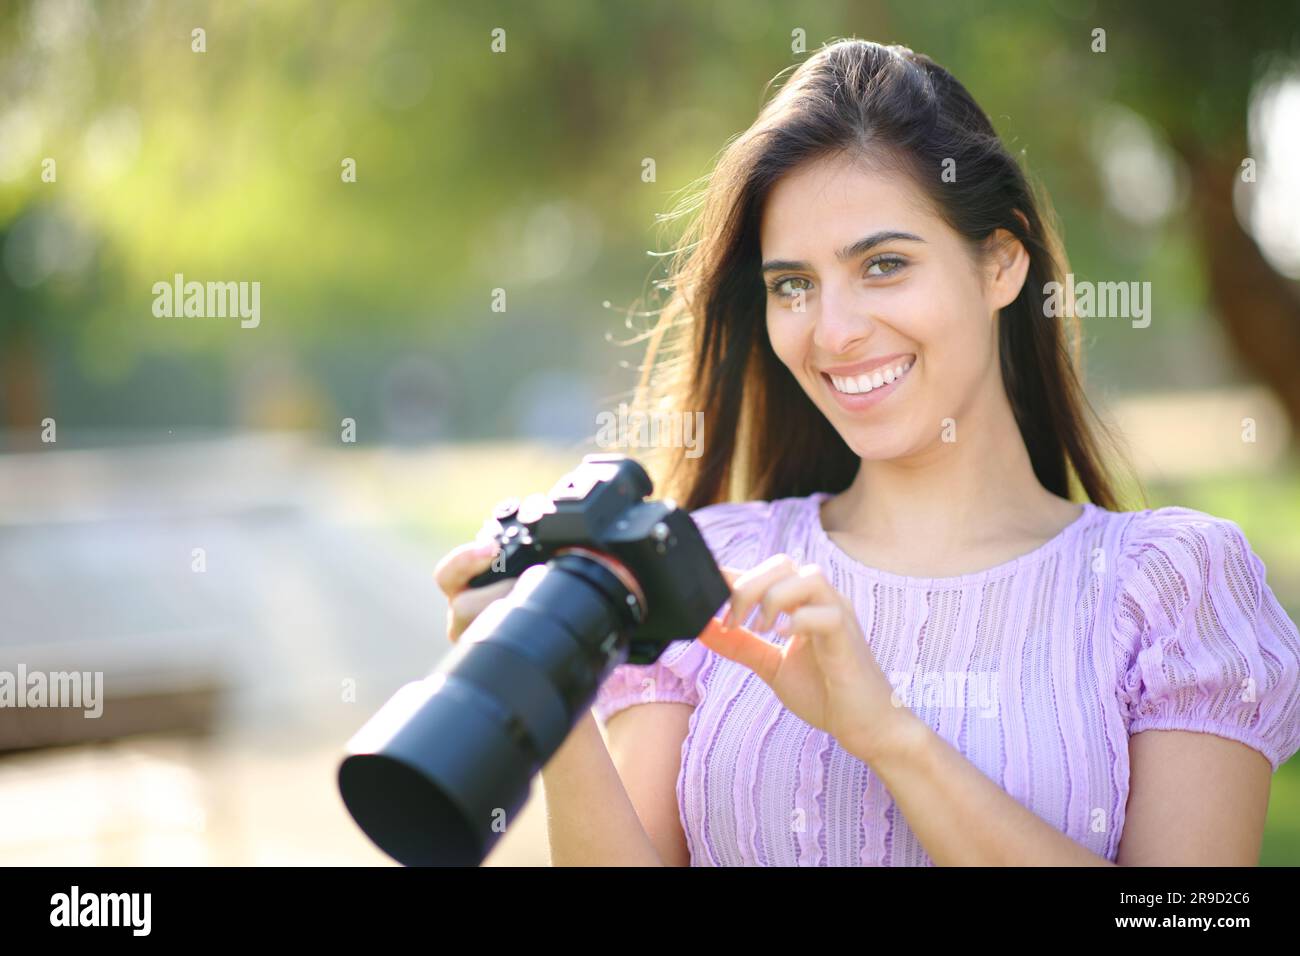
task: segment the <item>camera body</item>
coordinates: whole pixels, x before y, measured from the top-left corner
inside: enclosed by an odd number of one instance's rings
[[[696,638],[731,592],[692,518],[670,500],[647,501],[653,483],[638,462],[623,455],[589,455],[546,495],[502,502],[484,528],[502,543],[493,567],[470,582],[472,587],[519,575],[517,586],[478,615],[430,675],[401,688],[350,740],[338,774],[340,793],[352,817],[380,848],[407,865],[478,865],[528,798],[531,780],[557,750],[595,698],[602,681],[621,663],[653,664],[671,641]]]
[[[630,572],[643,597],[633,609],[638,621],[629,648],[627,663],[646,664],[654,662],[670,641],[695,637],[731,592],[691,517],[671,499],[645,501],[653,486],[642,466],[629,456],[592,454],[555,484],[547,496],[531,495],[523,499],[508,498],[498,503],[483,530],[501,545],[492,567],[469,581],[472,588],[521,575],[529,566],[544,564],[567,549],[585,549],[611,558]]]

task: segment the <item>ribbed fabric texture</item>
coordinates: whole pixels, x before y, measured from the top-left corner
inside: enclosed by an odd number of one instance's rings
[[[1300,635],[1265,582],[1265,568],[1236,523],[1183,507],[1115,513],[1086,502],[1079,517],[1056,537],[1028,554],[978,573],[934,579],[902,576],[868,567],[844,553],[821,527],[820,492],[806,497],[712,505],[692,513],[718,563],[746,570],[776,552],[820,565],[835,588],[850,600],[877,661],[913,711],[1015,799],[1079,843],[1113,861],[1118,851],[1129,787],[1128,736],[1150,728],[1210,732],[1257,749],[1275,769],[1300,748]],[[634,704],[675,701],[694,705],[676,787],[680,814],[693,865],[933,865],[879,778],[829,736],[792,715],[754,673],[691,640],[674,641],[653,665],[621,665],[605,680],[592,707],[599,721]]]

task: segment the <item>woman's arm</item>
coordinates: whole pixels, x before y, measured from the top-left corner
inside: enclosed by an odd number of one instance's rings
[[[676,788],[682,762],[682,749],[694,707],[683,702],[658,701],[633,706],[612,715],[606,725],[609,752],[640,820],[665,866],[690,866],[690,855],[681,820]]]
[[[1147,731],[1130,738],[1130,795],[1117,865],[1254,865],[1258,860],[1271,771],[1266,759],[1243,745],[1204,733]],[[887,750],[854,753],[882,779],[926,852],[939,865],[1107,866],[1116,865],[1089,850],[1023,806],[910,711],[900,710],[898,732]]]
[[[907,709],[897,711],[900,727],[888,749],[867,753],[849,750],[881,778],[928,855],[940,866],[1107,866],[1112,864],[1059,831],[1018,802],[950,744]]]
[[[610,718],[608,748],[593,713],[587,711],[541,772],[546,802],[548,835],[552,866],[641,866],[686,865],[689,861],[678,816],[675,786],[690,707],[676,703],[661,702],[630,707]]]
[[[1273,768],[1263,754],[1239,742],[1207,733],[1152,729],[1136,733],[1130,740],[1131,781],[1125,823],[1118,854],[1118,863],[1130,866],[1255,866],[1259,864]]]

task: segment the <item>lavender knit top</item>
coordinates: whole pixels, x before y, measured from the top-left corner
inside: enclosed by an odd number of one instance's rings
[[[1274,770],[1300,748],[1300,635],[1266,583],[1264,566],[1234,522],[1180,506],[1115,513],[1086,502],[1077,520],[1035,551],[980,572],[943,578],[906,577],[868,567],[847,555],[829,538],[821,523],[820,507],[829,494],[707,506],[692,514],[718,563],[746,570],[776,552],[819,565],[835,588],[850,600],[876,659],[906,705],[1015,799],[1085,847],[1112,861],[1117,857],[1129,788],[1129,736],[1150,729],[1197,730],[1240,742],[1264,754]],[[933,864],[879,778],[831,737],[790,714],[758,676],[691,639],[672,642],[655,664],[618,666],[601,686],[592,710],[601,722],[625,707],[665,700],[693,705],[675,790],[692,865],[908,866]],[[785,639],[770,631],[763,636],[780,645]]]

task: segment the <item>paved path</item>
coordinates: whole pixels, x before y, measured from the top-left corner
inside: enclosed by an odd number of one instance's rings
[[[350,484],[352,470],[337,468],[337,453],[320,454],[293,440],[259,439],[122,450],[0,456],[0,668],[104,670],[107,715],[127,712],[126,700],[162,690],[183,702],[186,689],[207,688],[216,703],[210,734],[184,733],[183,708],[143,707],[145,736],[0,756],[0,861],[7,863],[383,864],[389,862],[352,823],[339,799],[334,777],[344,741],[400,685],[427,672],[444,651],[445,605],[430,575],[445,546],[401,534],[388,514]],[[545,864],[544,817],[532,803],[488,863]],[[344,681],[355,681],[355,703],[344,700]],[[205,571],[195,571],[195,548],[202,548]]]

